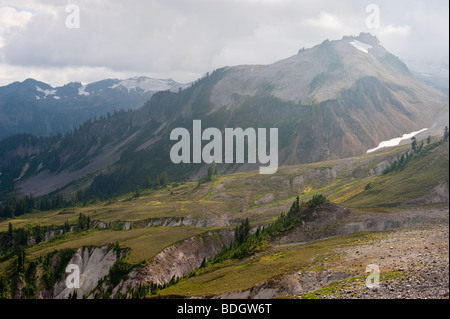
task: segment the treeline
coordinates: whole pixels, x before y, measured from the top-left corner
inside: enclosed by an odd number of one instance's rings
[[[412,152],[408,152],[401,155],[401,157],[396,159],[395,162],[388,167],[383,171],[384,176],[385,175],[391,172],[397,171],[401,171],[409,163],[413,156],[413,154]]]
[[[65,199],[62,194],[59,193],[54,195],[50,198],[41,198],[37,199],[32,195],[27,195],[19,199],[13,198],[2,205],[0,205],[0,218],[14,218],[14,217],[33,212],[35,210],[45,211],[53,209],[63,208],[68,207],[74,204],[76,202],[72,199]]]
[[[73,196],[66,198],[60,192],[50,197],[41,197],[37,198],[30,194],[18,199],[14,197],[0,205],[0,218],[14,218],[26,214],[31,213],[36,210],[45,211],[70,207],[79,204],[86,205],[89,200],[104,200],[112,196],[121,194],[117,190],[117,185],[121,185],[121,179],[112,181],[110,177],[103,177],[101,173],[95,180],[89,189],[85,190],[77,190]],[[155,189],[169,185],[169,176],[165,170],[161,174],[156,174],[153,178],[147,177],[144,182],[134,187],[134,197],[140,197],[142,189]]]
[[[258,227],[254,233],[251,233],[251,229],[248,218],[238,226],[235,228],[234,242],[228,247],[226,247],[210,262],[215,263],[228,259],[239,258],[243,258],[251,255],[266,248],[268,244],[268,239],[281,234],[291,229],[303,219],[304,215],[305,209],[312,209],[328,201],[325,196],[320,194],[315,196],[307,202],[299,202],[299,198],[298,196],[287,212],[283,212],[276,220],[265,227]]]
[[[139,197],[141,194],[141,190],[146,189],[155,189],[167,186],[169,183],[169,176],[165,170],[163,172],[152,177],[144,178],[142,182],[137,181],[134,183],[134,189],[123,187],[125,176],[117,174],[108,175],[98,174],[88,189],[80,193],[81,195],[76,197],[78,201],[86,201],[94,199],[104,200],[121,194],[127,191],[129,192],[133,192],[134,197]]]
[[[47,290],[51,288],[64,277],[66,267],[75,253],[75,249],[63,249],[58,252],[54,251],[45,255],[42,255],[38,258],[28,259],[25,251],[22,247],[15,251],[15,257],[10,266],[11,274],[4,277],[0,277],[0,299],[14,298],[18,291],[22,299],[36,299],[36,292],[44,286]],[[54,266],[54,255],[58,253],[58,263]],[[39,272],[40,278],[38,276]]]
[[[412,138],[411,149],[409,152],[404,153],[393,162],[395,163],[392,164],[383,171],[384,176],[385,175],[391,172],[402,171],[408,164],[412,159],[421,157],[428,153],[435,148],[441,145],[449,139],[448,127],[445,127],[444,134],[443,138],[441,140],[431,143],[431,136],[426,139],[427,145],[424,146],[423,140],[419,145],[415,137]]]
[[[47,226],[42,226],[38,225],[32,226],[27,226],[20,228],[15,228],[10,222],[7,231],[0,233],[0,256],[4,257],[13,252],[23,248],[31,245],[40,243],[46,240],[46,235],[53,231],[55,234],[59,232],[63,232],[60,227],[57,227],[53,225]]]
[[[50,239],[56,236],[62,236],[72,231],[77,232],[88,230],[91,228],[91,224],[90,217],[80,212],[77,222],[73,225],[69,224],[68,220],[61,226],[50,225],[46,226],[37,225],[31,226],[27,226],[19,228],[15,228],[10,222],[8,226],[8,230],[4,232],[0,232],[0,257],[2,258],[21,249],[35,245]]]

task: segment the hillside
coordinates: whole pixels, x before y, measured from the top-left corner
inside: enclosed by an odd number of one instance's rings
[[[340,295],[347,290],[356,296],[365,292],[362,280],[366,265],[374,262],[382,267],[382,282],[389,296],[391,284],[403,290],[409,277],[412,294],[419,291],[420,282],[415,279],[418,273],[430,283],[430,297],[445,297],[445,286],[441,289],[435,278],[448,272],[448,192],[440,193],[441,188],[448,188],[449,142],[437,141],[419,150],[398,170],[387,170],[409,150],[410,146],[403,146],[349,159],[281,167],[276,176],[261,175],[256,171],[214,176],[210,182],[172,183],[164,187],[129,194],[105,201],[47,211],[36,212],[0,221],[1,243],[0,276],[2,280],[0,295],[20,297],[67,298],[72,291],[65,289],[62,270],[67,263],[82,263],[82,277],[91,280],[76,296],[107,298],[111,297],[164,296],[239,298],[263,298],[290,295],[306,297]],[[271,236],[251,256],[224,260],[205,265],[205,261],[211,260],[233,240],[236,228],[248,218],[252,228],[275,223],[281,212],[288,212],[297,195],[304,204],[315,194],[324,194],[331,202],[312,208],[302,208],[292,216],[301,218],[276,236]],[[25,250],[24,263],[19,267],[17,253],[18,244]],[[423,245],[429,246],[429,254],[422,255]],[[390,197],[381,192],[379,187],[390,192]],[[428,239],[419,243],[417,235]],[[422,183],[415,178],[426,179]]]
[[[177,91],[182,85],[172,80],[163,80],[144,77],[137,77],[124,80],[108,79],[83,85],[78,82],[73,82],[57,87],[53,87],[49,84],[32,79],[28,79],[22,82],[15,82],[0,88],[0,139],[15,134],[27,133],[39,136],[46,136],[67,133],[79,127],[83,122],[96,117],[106,117],[108,113],[112,114],[120,110],[137,109],[150,99],[153,94],[158,91],[169,90]]]
[[[68,136],[44,141],[45,150],[28,141],[10,141],[2,149],[1,162],[0,191],[4,198],[31,194],[38,196],[59,192],[72,199],[82,189],[86,199],[111,197],[135,190],[156,186],[160,182],[162,173],[170,181],[198,180],[207,174],[208,165],[202,164],[175,165],[170,160],[169,154],[174,141],[170,141],[170,133],[174,128],[181,127],[192,130],[193,119],[202,119],[202,127],[215,127],[222,131],[227,127],[278,128],[279,142],[278,165],[291,165],[341,159],[362,155],[382,142],[415,131],[426,129],[418,138],[441,135],[444,127],[448,124],[448,96],[416,79],[399,59],[388,52],[380,45],[377,38],[366,33],[355,37],[348,37],[335,41],[326,41],[310,49],[301,50],[298,54],[270,65],[237,66],[218,69],[179,92],[158,92],[141,108],[135,111],[121,113],[92,122],[87,122]],[[257,169],[259,164],[218,164],[219,173],[230,173]]]

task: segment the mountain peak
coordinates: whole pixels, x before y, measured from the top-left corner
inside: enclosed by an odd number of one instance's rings
[[[33,87],[37,85],[38,86],[45,88],[52,88],[52,86],[44,82],[39,81],[32,78],[28,78],[21,83],[21,84],[28,87],[29,86],[33,86]]]
[[[355,37],[355,39],[361,42],[363,42],[373,46],[380,45],[380,43],[379,39],[375,36],[369,33],[360,32],[359,36]]]
[[[97,117],[123,109],[135,109],[140,107],[151,98],[155,92],[168,90],[177,91],[182,85],[169,79],[165,80],[155,79],[143,76],[126,79],[107,79],[83,85],[80,81],[73,81],[61,86],[55,86],[30,78],[21,82],[17,81],[5,86],[0,86],[0,139],[5,136],[17,133],[29,133],[39,135],[48,135],[56,133],[65,133],[90,118]]]
[[[139,110],[121,113],[86,126],[61,143],[53,154],[41,153],[30,159],[29,179],[20,182],[21,194],[52,192],[67,185],[73,190],[91,180],[90,192],[95,195],[106,185],[112,185],[119,179],[121,185],[104,192],[109,195],[124,191],[130,191],[138,185],[148,184],[148,178],[167,168],[167,173],[180,179],[201,175],[208,167],[190,166],[176,167],[167,162],[165,151],[170,149],[170,131],[201,117],[203,127],[215,127],[221,131],[227,127],[252,128],[262,124],[268,128],[279,128],[279,164],[286,165],[337,159],[363,155],[384,141],[427,128],[430,136],[441,134],[442,128],[448,124],[448,96],[427,86],[409,74],[400,61],[381,46],[377,38],[369,34],[362,34],[337,40],[328,41],[270,65],[242,65],[218,69],[186,89],[174,94],[168,92],[152,95],[156,88],[166,91],[170,80],[164,80],[139,77],[122,80],[106,80],[88,85],[81,90],[64,93],[58,89],[57,96],[61,96],[61,101],[40,94],[42,108],[32,108],[37,88],[32,89],[31,98],[21,100],[17,98],[4,109],[15,112],[10,118],[0,117],[8,125],[15,122],[24,123],[21,127],[40,129],[42,122],[46,128],[53,123],[69,128],[75,124],[75,115],[88,110],[104,114],[116,107],[137,105],[138,98],[151,99]],[[251,163],[223,168],[228,172],[252,169]],[[55,169],[44,177],[36,170],[40,163],[47,169]],[[29,110],[42,112],[44,106],[49,110],[43,116],[31,115]],[[61,178],[62,170],[73,171],[72,177]],[[11,171],[20,172],[25,162],[19,162]],[[23,120],[17,121],[20,106],[23,110]],[[62,112],[58,115],[57,105],[65,106]],[[30,118],[36,119],[36,123],[24,122]],[[67,116],[72,108],[77,112]],[[76,164],[71,158],[81,158]],[[108,170],[105,174],[96,174]]]

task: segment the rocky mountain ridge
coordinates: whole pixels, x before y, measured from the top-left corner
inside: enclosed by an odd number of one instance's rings
[[[224,67],[209,73],[205,77],[177,92],[159,91],[140,109],[129,112],[122,112],[113,116],[84,124],[71,135],[56,140],[36,142],[10,140],[0,155],[0,163],[10,163],[0,167],[0,186],[18,190],[20,194],[43,195],[66,188],[67,194],[86,187],[89,196],[111,196],[151,185],[158,175],[166,172],[170,181],[202,178],[207,172],[207,164],[176,165],[171,162],[169,155],[171,147],[175,142],[170,140],[170,131],[180,126],[192,131],[193,120],[201,118],[203,127],[215,127],[222,131],[227,127],[279,128],[279,166],[316,162],[363,155],[381,142],[413,132],[426,129],[421,136],[441,136],[444,128],[448,123],[448,95],[428,86],[414,77],[403,62],[383,48],[376,37],[366,34],[356,36],[334,41],[326,41],[310,49],[301,50],[298,54],[270,65]],[[221,174],[258,169],[259,165],[246,163],[241,165],[224,164],[219,167]],[[19,154],[18,149],[27,149],[26,156]],[[90,92],[88,86],[83,92]],[[46,146],[35,147],[40,143]]]

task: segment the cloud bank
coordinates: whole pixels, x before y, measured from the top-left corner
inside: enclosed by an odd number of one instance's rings
[[[426,3],[422,0],[404,1],[378,1],[381,26],[376,29],[369,29],[366,25],[366,2],[358,0],[332,1],[262,0],[154,0],[148,1],[60,0],[34,1],[26,0],[0,1],[0,85],[31,77],[57,85],[77,80],[86,83],[110,77],[122,78],[141,75],[172,79],[182,82],[193,81],[205,73],[223,66],[245,64],[268,64],[295,54],[301,47],[311,47],[327,39],[334,40],[346,35],[356,35],[362,32],[370,32],[378,37],[386,48],[403,59],[429,61],[448,61],[448,0],[437,0]],[[66,28],[67,15],[66,7],[68,3],[76,4],[80,10],[80,28]]]

